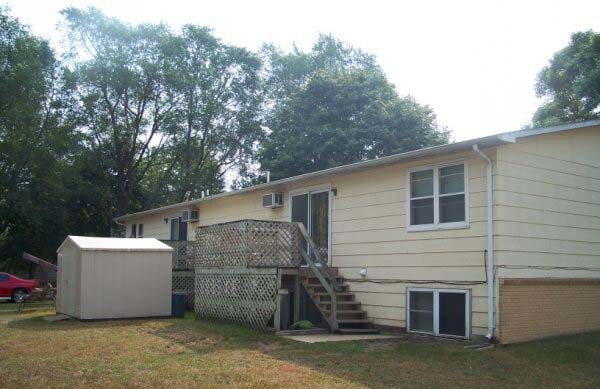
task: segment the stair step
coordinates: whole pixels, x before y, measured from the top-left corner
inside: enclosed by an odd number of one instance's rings
[[[336,316],[338,320],[347,320],[366,319],[367,317],[367,312],[359,310],[352,310],[352,311],[342,309],[344,310],[339,310],[336,312]],[[331,311],[327,310],[322,310],[323,314],[329,317],[331,317]]]
[[[337,296],[338,301],[356,301],[355,298],[355,294],[353,293],[338,293]],[[317,294],[312,295],[320,302],[324,303],[328,303],[331,301],[331,297],[329,294],[325,293],[321,293]]]
[[[344,314],[357,313],[355,314],[363,313],[367,313],[367,311],[363,311],[359,309],[339,309],[335,311],[338,313],[338,316],[341,312],[342,316]],[[332,310],[328,309],[324,309],[323,312],[327,313],[325,314],[330,314]]]
[[[338,324],[371,324],[371,320],[369,319],[339,319],[337,320]]]
[[[341,309],[342,310],[358,310],[358,309],[361,305],[361,303],[357,301],[337,301],[337,305],[338,311]],[[320,301],[318,304],[320,307],[326,310],[330,310],[331,308],[331,301]]]
[[[315,280],[317,281],[308,281],[304,284],[310,287],[322,287],[322,285],[319,280]],[[338,281],[337,284],[338,287],[347,286],[347,285],[342,282],[343,281]],[[330,284],[329,280],[326,279],[326,281]]]
[[[374,328],[339,328],[336,332],[343,334],[375,334],[379,333],[379,330]]]
[[[308,292],[312,294],[317,293],[322,293],[327,294],[324,287],[319,283],[318,285],[313,284],[313,285],[308,284],[304,284],[305,290],[306,288]],[[343,293],[348,291],[349,289],[348,285],[343,284],[341,285],[337,284],[340,288],[340,292],[339,290],[338,293]]]

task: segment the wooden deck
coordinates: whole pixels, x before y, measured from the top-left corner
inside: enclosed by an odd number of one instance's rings
[[[332,332],[351,333],[369,333],[376,332],[357,301],[335,269],[329,267],[327,261],[302,224],[298,223],[255,220],[242,220],[231,222],[198,227],[194,241],[182,242],[166,242],[176,249],[173,256],[174,269],[192,266],[194,270],[194,296],[195,310],[199,316],[244,323],[259,328],[281,330],[283,322],[290,319],[294,322],[303,319],[301,305],[306,304],[314,305]],[[288,307],[293,307],[286,317]],[[309,296],[302,300],[301,295]],[[293,296],[292,302],[287,295]]]

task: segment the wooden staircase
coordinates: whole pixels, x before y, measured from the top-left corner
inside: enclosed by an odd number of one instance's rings
[[[348,284],[345,283],[343,277],[339,277],[337,268],[330,268],[336,277],[338,291],[335,293],[337,300],[337,309],[334,316],[332,312],[331,296],[324,288],[319,279],[307,272],[301,273],[302,284],[307,293],[318,308],[332,329],[336,332],[343,334],[367,334],[380,332],[373,325],[371,320],[367,318],[367,312],[361,309],[361,303],[356,300],[356,295],[350,292]]]
[[[298,228],[308,248],[304,244],[300,244],[300,253],[308,267],[300,267],[299,276],[304,288],[323,316],[328,323],[332,331],[344,334],[353,334],[378,333],[379,331],[374,328],[365,311],[361,310],[361,303],[356,300],[356,296],[349,291],[349,287],[339,275],[338,269],[329,266],[326,259],[322,256],[320,248],[315,244],[302,223],[297,223]]]

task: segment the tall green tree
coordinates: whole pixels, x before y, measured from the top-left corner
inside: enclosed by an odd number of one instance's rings
[[[261,146],[261,169],[271,171],[272,177],[276,179],[420,148],[448,142],[448,134],[437,125],[435,115],[431,109],[418,103],[409,96],[401,98],[371,56],[348,46],[330,36],[321,36],[310,53],[306,53],[295,49],[291,54],[284,54],[271,47],[266,49],[271,73],[269,82],[272,111],[268,112],[267,122],[270,132]]]
[[[164,51],[170,35],[165,25],[144,25],[132,26],[106,16],[94,8],[85,9],[69,8],[62,11],[73,46],[71,65],[75,80],[73,90],[81,105],[78,109],[80,124],[79,128],[86,137],[88,146],[107,163],[108,173],[113,176],[114,210],[107,210],[115,215],[122,215],[131,209],[132,198],[148,171],[152,167],[172,132],[172,119],[177,100],[166,80],[170,57]]]
[[[51,257],[58,242],[64,238],[64,226],[66,217],[64,208],[65,188],[63,184],[63,175],[69,168],[69,159],[78,152],[78,142],[65,111],[71,102],[62,85],[63,74],[47,42],[34,36],[16,19],[10,16],[6,9],[0,9],[0,237],[0,260],[8,260],[14,264],[19,262],[19,258],[24,250]]]
[[[591,31],[573,33],[568,46],[554,54],[549,65],[540,72],[537,79],[536,88],[537,96],[546,99],[534,115],[532,122],[533,126],[546,126],[569,122],[596,119],[600,118],[600,34]]]
[[[163,161],[153,173],[155,180],[154,194],[162,196],[164,202],[176,202],[200,196],[200,191],[209,190],[215,193],[223,189],[223,175],[228,171],[236,170],[240,173],[254,158],[255,146],[263,134],[259,119],[262,100],[260,72],[262,63],[257,56],[245,49],[227,45],[216,39],[208,29],[188,25],[183,27],[181,33],[171,38],[168,45],[168,55],[171,56],[168,81],[172,87],[178,102],[174,110],[174,129],[169,143],[163,154]]]

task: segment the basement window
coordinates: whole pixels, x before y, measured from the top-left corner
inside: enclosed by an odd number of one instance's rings
[[[452,228],[468,228],[468,199],[466,162],[431,166],[426,168],[413,169],[409,171],[408,177],[407,226],[407,231],[417,231]]]
[[[447,336],[468,338],[470,333],[470,294],[468,290],[446,289],[407,288],[407,316],[406,320],[408,332],[429,334],[441,336]]]

